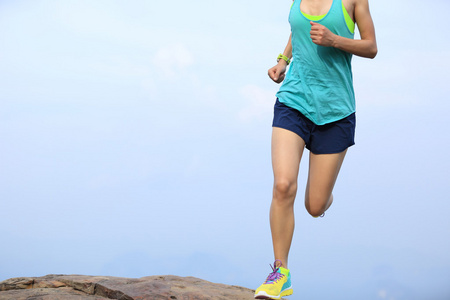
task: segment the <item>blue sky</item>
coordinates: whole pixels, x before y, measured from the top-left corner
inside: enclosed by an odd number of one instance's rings
[[[228,2],[194,1],[77,1],[0,1],[0,236],[0,279],[51,274],[78,274],[135,277],[165,274],[200,277],[211,281],[256,288],[267,275],[273,259],[268,220],[272,181],[270,142],[272,110],[278,86],[269,80],[266,73],[286,44],[289,33],[287,17],[291,1]],[[307,172],[307,158],[301,165],[296,213],[296,229],[290,260],[295,294],[289,299],[330,299],[445,300],[450,296],[450,229],[448,185],[450,176],[449,147],[449,41],[445,37],[447,1],[420,2],[379,0],[370,2],[380,51],[375,61],[354,57],[353,65],[358,117],[356,145],[349,150],[335,189],[335,202],[324,219],[312,219],[305,211],[302,198]]]

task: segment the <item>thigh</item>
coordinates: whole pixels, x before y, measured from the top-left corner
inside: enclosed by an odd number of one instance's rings
[[[273,127],[272,138],[272,163],[275,180],[275,182],[281,182],[288,184],[296,183],[297,181],[299,166],[305,145],[305,143],[301,137],[294,132],[281,128]]]
[[[347,150],[343,151],[343,152],[331,154],[318,154],[310,153],[309,168],[308,180],[305,195],[305,203],[307,207],[312,206],[309,204],[318,205],[325,205],[331,196],[332,192]]]

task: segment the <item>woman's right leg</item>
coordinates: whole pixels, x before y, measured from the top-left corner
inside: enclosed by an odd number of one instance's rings
[[[283,268],[288,268],[288,257],[294,230],[294,202],[297,190],[297,181],[300,163],[305,145],[303,139],[295,133],[285,129],[273,127],[272,140],[272,163],[274,175],[273,197],[270,212],[270,221],[275,260],[281,260]]]

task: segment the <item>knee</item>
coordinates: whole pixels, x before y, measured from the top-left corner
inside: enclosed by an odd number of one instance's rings
[[[309,214],[314,217],[316,218],[322,215],[325,211],[325,209],[317,207],[309,207],[307,206],[306,208]]]
[[[297,191],[297,183],[289,180],[281,179],[277,179],[279,180],[275,180],[274,187],[274,197],[277,201],[288,202],[293,202]]]
[[[318,217],[322,215],[325,211],[326,210],[327,200],[325,200],[321,197],[310,197],[312,196],[305,198],[305,207],[309,214],[314,217]]]

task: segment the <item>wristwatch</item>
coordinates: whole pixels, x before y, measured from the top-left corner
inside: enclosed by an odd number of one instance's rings
[[[282,59],[286,61],[287,65],[291,64],[290,63],[290,59],[286,56],[282,54],[279,54],[277,58],[277,62],[279,62],[280,59]]]

